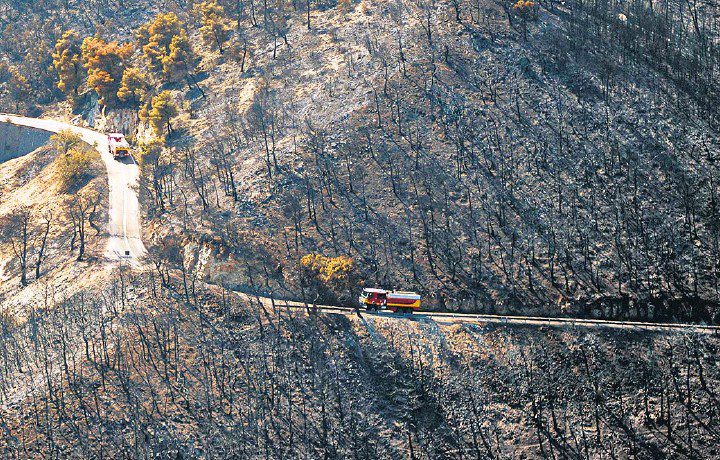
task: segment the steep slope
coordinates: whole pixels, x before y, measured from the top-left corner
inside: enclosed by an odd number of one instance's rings
[[[357,459],[574,458],[696,459],[720,457],[718,337],[712,335],[439,323],[420,318],[316,314],[311,308],[288,311],[236,295],[231,289],[316,301],[352,302],[360,284],[420,290],[430,308],[718,322],[719,222],[717,204],[717,28],[712,5],[696,2],[496,2],[488,0],[222,1],[234,30],[224,53],[213,52],[202,40],[192,2],[0,1],[0,50],[12,68],[0,67],[0,110],[64,112],[48,56],[53,43],[69,25],[86,35],[130,41],[135,28],[158,11],[174,10],[184,19],[202,63],[183,81],[164,81],[153,73],[149,92],[171,91],[181,112],[158,158],[138,147],[142,175],[139,186],[149,245],[146,270],[134,272],[98,264],[106,247],[100,234],[83,262],[70,253],[74,222],[62,214],[41,279],[19,288],[17,257],[4,233],[0,245],[0,454],[9,458],[352,458]],[[36,211],[63,210],[70,200],[57,189],[55,151],[45,148],[0,165],[0,219],[21,202]],[[299,262],[309,253],[348,257],[318,275]],[[85,87],[77,108],[93,124],[99,111],[94,90]],[[107,119],[135,120],[135,108],[106,109]],[[150,72],[139,49],[128,63]]]
[[[78,262],[77,206],[79,197],[93,196],[107,189],[107,180],[102,173],[99,157],[90,164],[86,175],[70,196],[59,181],[60,156],[54,147],[46,145],[27,153],[32,143],[50,139],[48,133],[34,132],[35,139],[26,136],[16,147],[9,142],[13,139],[21,140],[17,133],[28,133],[27,129],[0,123],[1,129],[8,135],[5,140],[9,156],[14,158],[0,163],[0,311],[4,317],[19,321],[26,317],[32,309],[46,306],[49,300],[69,297],[88,286],[101,284],[106,274],[98,268],[97,258],[103,256],[107,240],[106,235],[97,224],[105,220],[105,202],[87,201],[83,206],[92,206],[84,209],[87,232],[84,261]],[[26,281],[24,286],[21,277],[23,264],[26,272]],[[17,155],[9,152],[18,151]]]
[[[219,260],[206,275],[247,288],[249,279],[236,274],[251,264],[259,276],[271,278],[264,289],[300,295],[296,265],[303,254],[350,255],[367,284],[421,290],[432,307],[469,310],[558,313],[607,317],[718,321],[719,219],[717,204],[717,128],[705,79],[692,90],[680,69],[712,28],[698,34],[689,28],[677,56],[648,45],[648,30],[664,20],[663,37],[676,41],[690,12],[671,2],[656,12],[640,4],[608,6],[582,3],[535,5],[525,11],[495,2],[417,2],[378,1],[313,11],[310,31],[300,11],[288,15],[287,45],[272,36],[260,20],[255,28],[249,15],[242,18],[243,34],[253,52],[245,73],[231,56],[207,55],[202,65],[204,96],[190,90],[190,109],[159,172],[148,171],[146,186],[148,210],[157,234],[177,233],[197,242],[213,240]],[[700,59],[697,78],[716,78]],[[176,203],[168,209],[157,209],[158,201]],[[179,204],[177,190],[186,190]]]
[[[297,298],[303,294],[347,302],[353,295],[331,289],[305,293],[297,262],[307,253],[350,256],[364,284],[420,290],[431,307],[480,311],[503,311],[661,320],[718,321],[720,222],[717,203],[717,27],[709,5],[666,2],[660,6],[638,0],[624,3],[584,2],[406,1],[396,0],[338,2],[321,0],[310,2],[219,2],[233,30],[221,55],[202,40],[197,5],[109,4],[94,8],[83,2],[49,2],[31,13],[23,2],[9,2],[0,17],[8,24],[23,14],[39,25],[2,43],[8,64],[0,72],[4,108],[11,110],[53,100],[57,76],[48,71],[52,44],[70,26],[86,37],[97,33],[109,40],[132,40],[137,27],[158,11],[172,10],[185,21],[201,65],[186,79],[153,78],[151,93],[171,89],[183,111],[169,147],[156,165],[146,165],[141,190],[157,254],[167,238],[187,243],[185,264],[195,275],[249,289],[248,266],[267,281],[263,290]],[[93,91],[87,91],[75,107],[96,123]],[[130,63],[144,69],[149,65],[138,49]],[[34,33],[42,45],[30,49]]]
[[[46,455],[68,458],[417,458],[606,458],[610,453],[618,458],[716,458],[718,454],[717,338],[677,334],[637,336],[622,332],[543,331],[533,328],[466,325],[440,326],[432,322],[375,317],[313,316],[266,309],[239,301],[232,294],[198,284],[190,304],[179,302],[179,296],[147,278],[118,274],[101,296],[78,296],[38,312],[25,328],[8,327],[0,339],[4,360],[0,390],[0,451],[5,457],[28,458]]]
[[[40,2],[30,2],[22,0],[0,0],[0,112],[21,113],[31,116],[39,116],[47,109],[47,105],[56,102],[61,95],[56,86],[57,76],[53,69],[52,62],[53,47],[64,31],[71,28],[91,35],[96,32],[115,37],[131,37],[133,29],[153,14],[160,7],[160,3],[132,0],[116,2],[73,0],[48,0]]]
[[[20,129],[6,123],[0,123],[0,163],[26,155],[47,144],[51,134],[44,131],[32,129]]]

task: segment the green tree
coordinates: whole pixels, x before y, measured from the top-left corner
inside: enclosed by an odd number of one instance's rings
[[[200,32],[206,45],[217,48],[221,55],[224,53],[224,44],[228,41],[232,28],[229,19],[225,17],[224,8],[214,0],[201,3],[196,7],[196,12],[199,13],[201,23]]]
[[[152,98],[151,106],[148,116],[150,123],[158,137],[162,137],[173,132],[172,122],[173,118],[178,117],[179,111],[171,93],[168,91],[164,91]]]
[[[168,55],[163,58],[163,73],[166,80],[176,82],[185,79],[190,87],[190,78],[195,69],[195,64],[197,59],[186,32],[183,29],[180,34],[175,36],[171,42]]]
[[[158,139],[151,139],[150,141],[139,143],[139,162],[141,166],[156,165],[160,160],[163,148],[163,143]]]
[[[56,43],[52,57],[53,59],[53,65],[58,75],[59,80],[57,86],[66,96],[74,100],[77,98],[81,86],[86,77],[82,56],[81,41],[79,36],[74,30],[67,30]]]
[[[28,80],[18,69],[14,67],[10,69],[9,90],[11,95],[14,99],[19,101],[24,100],[28,97],[31,91],[30,84]]]
[[[132,54],[133,48],[131,43],[120,44],[116,42],[106,42],[100,38],[88,37],[83,42],[81,47],[84,65],[88,73],[87,83],[89,87],[96,91],[100,99],[100,103],[104,105],[112,105],[118,101],[118,93],[126,66],[126,62]]]
[[[120,87],[117,93],[118,99],[123,102],[130,102],[134,104],[144,103],[147,99],[150,91],[149,79],[148,76],[135,67],[129,67],[124,71]]]
[[[51,143],[58,153],[60,155],[65,155],[73,149],[83,144],[82,137],[70,130],[63,130],[50,137]]]
[[[82,187],[84,180],[90,177],[92,161],[92,151],[87,145],[84,144],[71,148],[68,152],[58,157],[57,164],[57,169],[60,183],[65,190],[69,190]]]

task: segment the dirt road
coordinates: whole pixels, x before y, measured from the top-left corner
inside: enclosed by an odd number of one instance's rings
[[[62,122],[51,120],[30,118],[0,114],[0,121],[22,126],[34,128],[54,133],[65,130],[69,130],[81,136],[84,141],[97,149],[105,165],[108,174],[109,192],[109,218],[108,231],[109,235],[106,255],[109,259],[117,261],[126,261],[133,265],[139,265],[139,260],[144,255],[146,251],[141,238],[141,230],[137,189],[139,174],[139,167],[132,158],[117,162],[110,153],[106,135],[86,128],[81,128]]]

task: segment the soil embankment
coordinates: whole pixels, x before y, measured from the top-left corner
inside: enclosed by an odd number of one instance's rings
[[[44,145],[48,142],[51,135],[49,132],[31,128],[17,126],[10,123],[0,122],[0,163],[23,156],[35,150]]]

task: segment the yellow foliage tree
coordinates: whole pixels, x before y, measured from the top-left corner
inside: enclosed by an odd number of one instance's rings
[[[358,276],[353,258],[345,256],[329,257],[314,253],[303,256],[300,261],[300,280],[303,285],[317,291],[319,297],[328,301],[346,302],[352,298],[352,293],[358,283]]]
[[[65,190],[71,190],[83,186],[83,181],[89,177],[92,163],[92,151],[85,143],[72,148],[68,151],[57,158],[57,169],[60,183]]]
[[[140,153],[139,158],[139,162],[141,166],[157,165],[161,157],[163,149],[163,144],[161,140],[157,139],[152,139],[145,142],[140,142],[139,147]]]
[[[183,30],[173,38],[169,48],[169,53],[162,59],[163,65],[163,73],[166,79],[170,81],[179,81],[187,78],[194,72],[195,68],[196,57],[186,32]]]
[[[11,96],[16,102],[25,101],[29,98],[31,91],[30,81],[15,67],[10,67],[10,78],[8,82],[8,89]]]
[[[89,87],[96,91],[100,99],[100,103],[104,105],[111,105],[119,100],[117,94],[119,90],[127,61],[133,53],[133,47],[131,43],[120,44],[116,42],[107,42],[97,37],[89,37],[84,40],[81,47],[84,65],[88,73],[87,83]]]
[[[229,19],[225,15],[224,9],[216,0],[199,3],[196,10],[199,15],[201,24],[200,32],[206,45],[219,49],[220,54],[224,54],[224,46],[230,36],[231,27]]]
[[[143,52],[149,60],[152,70],[158,72],[162,70],[162,60],[169,52],[170,45],[173,38],[179,34],[182,28],[182,23],[174,12],[158,14],[154,19],[143,26],[141,26],[136,35],[140,46]]]
[[[352,0],[338,0],[338,6],[342,11],[347,12],[351,10],[352,8]]]
[[[59,155],[64,155],[76,147],[77,147],[83,144],[82,137],[70,130],[63,130],[51,136],[50,138],[52,146],[55,148]]]
[[[149,78],[137,68],[133,67],[129,67],[124,71],[120,87],[117,94],[118,99],[123,102],[142,103],[146,102],[147,99],[150,92],[149,83]]]

